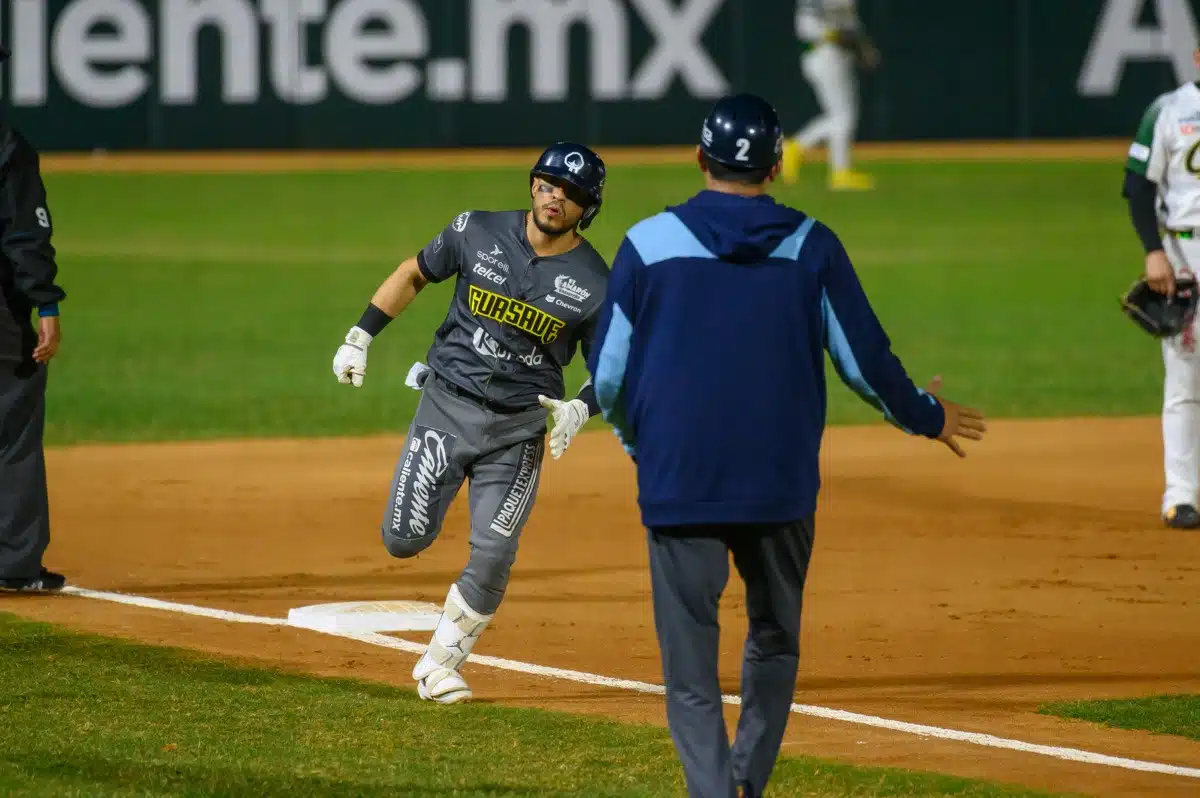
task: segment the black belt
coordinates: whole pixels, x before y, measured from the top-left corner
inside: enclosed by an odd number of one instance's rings
[[[439,387],[446,392],[464,400],[470,402],[497,413],[506,414],[515,414],[527,412],[533,409],[532,407],[518,408],[504,405],[493,400],[481,397],[454,384],[439,375],[435,374],[435,378]]]

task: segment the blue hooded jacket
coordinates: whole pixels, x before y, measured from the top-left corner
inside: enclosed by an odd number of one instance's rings
[[[904,431],[933,438],[940,434],[945,417],[940,402],[913,385],[872,309],[840,240],[829,228],[765,195],[746,197],[704,190],[683,204],[639,222],[628,231],[614,259],[596,338],[588,363],[601,411],[637,464],[639,501],[645,526],[788,522],[813,515],[820,483],[818,458],[826,417],[824,351],[828,351],[842,380]]]

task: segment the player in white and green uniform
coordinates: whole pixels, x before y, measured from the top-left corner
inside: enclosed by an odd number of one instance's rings
[[[1160,293],[1173,294],[1177,277],[1195,277],[1200,268],[1200,85],[1189,83],[1156,98],[1144,114],[1128,153],[1123,194],[1128,200],[1131,220],[1146,253],[1145,270],[1148,283]],[[1168,526],[1178,528],[1200,528],[1200,512],[1197,508],[1200,485],[1200,353],[1198,349],[1195,323],[1187,331],[1162,343],[1165,374],[1163,412],[1165,489],[1162,499],[1163,519]],[[1200,50],[1195,59],[1200,67]]]
[[[780,175],[785,183],[795,183],[806,151],[827,142],[829,154],[829,187],[835,190],[869,190],[875,185],[872,177],[851,168],[851,149],[858,123],[860,99],[856,69],[859,65],[873,70],[879,62],[879,54],[859,20],[855,0],[797,0],[795,16],[795,33],[802,46],[801,65],[803,74],[812,88],[821,110],[819,114],[785,143]]]

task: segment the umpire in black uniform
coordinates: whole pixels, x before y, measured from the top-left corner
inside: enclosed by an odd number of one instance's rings
[[[43,440],[48,363],[58,351],[61,335],[57,312],[65,293],[55,282],[57,268],[51,239],[52,224],[35,149],[0,116],[0,591],[35,592],[57,591],[63,587],[65,578],[44,568],[41,560],[49,542],[49,508]],[[0,63],[6,60],[10,52],[0,45]],[[39,318],[36,331],[31,321],[35,310]]]

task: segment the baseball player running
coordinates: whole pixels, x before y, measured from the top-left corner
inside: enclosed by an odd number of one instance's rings
[[[856,11],[855,0],[798,0],[795,21],[796,34],[804,46],[801,62],[802,72],[812,87],[822,110],[821,114],[785,144],[781,167],[781,177],[785,183],[796,183],[805,150],[828,141],[830,164],[829,187],[835,190],[869,190],[874,186],[872,178],[851,168],[851,146],[857,126],[859,101],[855,62],[873,70],[881,60],[878,51],[863,30]]]
[[[1122,194],[1127,199],[1132,223],[1145,251],[1145,275],[1150,287],[1168,296],[1174,294],[1176,277],[1195,277],[1200,259],[1200,86],[1189,83],[1158,97],[1145,112],[1129,149]],[[1177,528],[1200,528],[1197,496],[1200,486],[1200,355],[1197,351],[1195,323],[1181,334],[1162,342],[1165,375],[1162,421],[1164,452],[1165,490],[1162,497],[1162,515],[1166,526]],[[1200,69],[1200,49],[1193,56]]]
[[[564,401],[564,369],[578,348],[589,354],[608,275],[607,263],[579,233],[589,227],[601,208],[606,169],[600,157],[586,147],[561,141],[547,148],[530,172],[531,209],[502,212],[464,211],[421,251],[401,264],[380,286],[357,325],[350,329],[332,364],[339,382],[360,387],[364,379],[369,342],[428,285],[454,277],[457,285],[445,320],[437,330],[425,364],[414,364],[409,383],[423,392],[395,470],[382,527],[383,542],[393,557],[413,558],[434,543],[447,510],[465,479],[469,479],[470,552],[467,564],[445,599],[444,610],[428,647],[412,672],[421,698],[447,704],[467,700],[473,694],[459,671],[502,601],[522,530],[535,500],[543,456],[548,409],[553,416],[550,452],[557,459],[591,415],[600,412],[589,380],[571,401]]]

